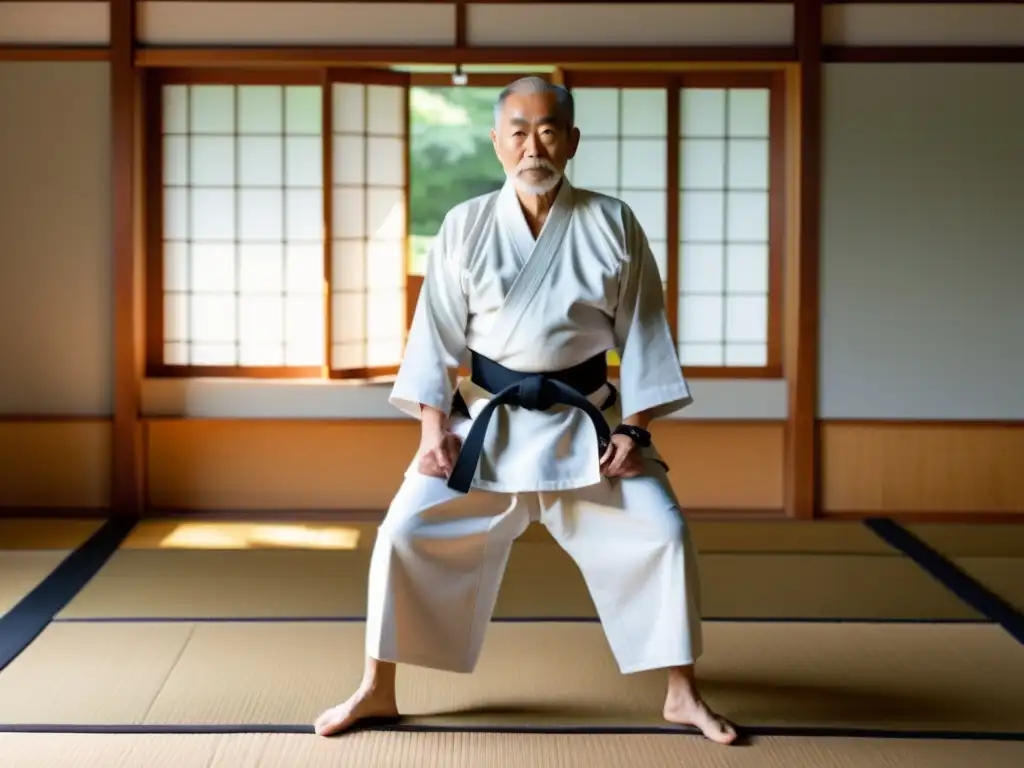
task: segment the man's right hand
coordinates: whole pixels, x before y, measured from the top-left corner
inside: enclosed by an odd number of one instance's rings
[[[451,432],[444,431],[422,436],[418,456],[418,471],[422,474],[443,479],[448,478],[453,469],[461,448],[461,441],[459,437]]]
[[[445,479],[450,475],[461,449],[461,439],[449,430],[447,414],[431,407],[421,406],[421,441],[418,452],[418,471],[424,475]]]

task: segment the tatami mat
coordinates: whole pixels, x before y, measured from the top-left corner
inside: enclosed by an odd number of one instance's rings
[[[127,550],[118,551],[76,598],[59,615],[59,619],[111,617],[248,618],[365,616],[369,551],[260,549],[254,550]],[[704,554],[700,556],[702,609],[706,617],[799,618],[979,619],[983,618],[903,555],[747,554]],[[497,617],[595,617],[594,607],[580,572],[567,554],[554,544],[516,542],[494,612]]]
[[[131,724],[310,724],[322,709],[353,691],[362,674],[364,626],[358,623],[146,623],[142,624],[53,624],[0,677],[0,723]],[[1024,732],[1024,649],[996,625],[866,624],[707,624],[706,651],[699,667],[707,700],[744,726],[870,728],[929,731]],[[574,623],[509,623],[491,625],[478,669],[469,676],[403,666],[399,681],[399,704],[411,723],[464,727],[660,726],[665,680],[660,672],[620,675],[599,625]]]
[[[1018,557],[962,557],[953,559],[954,564],[989,590],[1020,611],[1024,611],[1024,556]]]
[[[68,550],[79,546],[103,525],[104,519],[61,519],[39,518],[0,518],[0,558],[6,550],[41,550],[45,549]]]
[[[293,522],[281,524],[227,521],[215,522],[193,522],[181,520],[146,520],[138,524],[123,544],[124,549],[215,547],[226,549],[300,546],[313,548],[369,549],[373,547],[378,523],[368,522]],[[861,523],[849,521],[697,521],[688,522],[695,544],[700,552],[792,552],[894,554],[890,547]],[[524,543],[554,543],[544,526],[535,523],[530,526],[519,540]]]
[[[54,550],[27,550],[0,551],[0,615],[10,610],[30,592],[58,566],[70,553],[66,551]]]
[[[0,758],[8,768],[181,768],[323,768],[343,766],[370,768],[577,768],[588,765],[597,768],[679,768],[684,765],[711,768],[1003,768],[1024,765],[1024,743],[923,740],[903,741],[870,739],[765,737],[753,740],[749,746],[723,748],[699,738],[650,735],[548,735],[488,733],[397,733],[365,732],[328,740],[303,735],[253,734],[184,736],[174,735],[138,735],[0,734]]]
[[[1015,524],[927,523],[904,523],[904,527],[942,555],[950,558],[963,557],[1015,557],[1024,558],[1024,514],[1020,523]]]

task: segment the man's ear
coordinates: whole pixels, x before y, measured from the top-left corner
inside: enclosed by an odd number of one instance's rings
[[[577,127],[573,127],[570,133],[568,147],[567,158],[573,159],[578,150],[581,134]]]

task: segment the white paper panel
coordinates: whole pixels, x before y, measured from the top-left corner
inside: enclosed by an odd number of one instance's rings
[[[232,45],[453,45],[455,40],[454,5],[425,3],[349,2],[335,4],[319,2],[163,2],[152,0],[139,3],[139,33],[142,43],[154,45]]]
[[[334,192],[332,266],[332,368],[343,369],[398,366],[403,352],[405,331],[406,201],[406,163],[405,88],[396,86],[338,83],[333,86],[334,118]]]
[[[470,45],[572,46],[577,45],[787,45],[792,43],[792,6],[788,3],[712,3],[675,5],[626,2],[619,4],[598,4],[510,3],[468,5],[467,24]]]
[[[667,276],[665,254],[667,199],[666,139],[667,135],[667,91],[663,88],[623,88],[582,87],[572,89],[576,107],[576,122],[582,134],[577,156],[567,165],[566,173],[573,185],[619,198],[631,208],[644,229],[653,250],[662,256],[659,262],[662,280]]]
[[[320,126],[321,91],[316,86],[175,86],[164,89],[165,205],[164,235],[165,347],[167,364],[269,366],[296,365],[317,366],[323,357],[323,177]]]
[[[109,12],[108,3],[99,2],[0,2],[0,44],[19,45],[106,45],[110,43]]]
[[[895,45],[1024,45],[1024,7],[1020,4],[1002,4],[978,2],[953,4],[846,4],[825,6],[822,33],[827,44],[865,45],[887,46]]]
[[[767,360],[769,217],[769,96],[767,89],[684,89],[680,101],[680,217],[678,321],[679,353],[684,366],[764,366]]]

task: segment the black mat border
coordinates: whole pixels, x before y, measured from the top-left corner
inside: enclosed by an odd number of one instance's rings
[[[138,522],[137,517],[112,517],[71,553],[10,610],[0,616],[0,673],[12,663],[41,633],[99,571],[116,551]]]
[[[282,734],[316,735],[312,725],[290,724],[152,724],[93,725],[81,724],[0,724],[0,733],[127,735]],[[822,726],[745,726],[736,724],[739,738],[756,736],[892,739],[919,740],[951,740],[1024,742],[1024,732],[988,732],[982,731],[889,729]],[[357,725],[348,732],[481,733],[564,735],[632,735],[701,736],[695,728],[667,726],[435,726],[420,724],[389,724],[385,725]]]
[[[232,617],[131,616],[127,617],[77,617],[53,618],[52,624],[174,624],[189,623],[202,624],[311,623],[331,624],[366,623],[366,616],[274,616],[264,617],[254,616]],[[702,617],[702,623],[771,624],[873,624],[972,625],[988,626],[994,623],[990,618],[897,618],[842,617]],[[489,622],[493,624],[513,624],[518,623],[539,624],[552,623],[575,624],[600,624],[599,617],[512,616],[508,617],[493,617]]]
[[[903,553],[933,578],[970,607],[1000,626],[1020,643],[1024,645],[1024,615],[1013,606],[990,590],[909,530],[892,518],[866,518],[863,524],[889,545]]]

